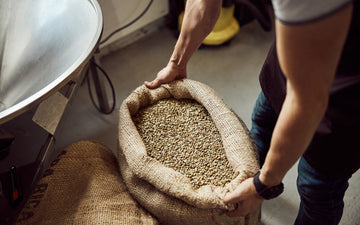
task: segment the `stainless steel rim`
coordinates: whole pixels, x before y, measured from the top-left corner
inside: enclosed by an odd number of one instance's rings
[[[101,10],[99,3],[95,0],[88,0],[93,7],[97,16],[97,20],[98,22],[96,32],[93,39],[90,44],[87,50],[83,52],[73,64],[66,70],[54,80],[43,88],[34,94],[19,102],[4,110],[0,112],[0,125],[14,118],[27,111],[60,89],[64,85],[72,79],[81,71],[97,49],[103,29],[103,18]]]

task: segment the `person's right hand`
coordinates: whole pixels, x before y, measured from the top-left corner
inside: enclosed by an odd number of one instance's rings
[[[184,68],[179,68],[179,67],[176,63],[172,62],[169,62],[168,65],[159,72],[154,80],[150,82],[146,81],[144,82],[145,86],[151,89],[153,89],[159,87],[161,84],[168,83],[174,80],[186,78],[187,76],[186,71],[186,67]]]

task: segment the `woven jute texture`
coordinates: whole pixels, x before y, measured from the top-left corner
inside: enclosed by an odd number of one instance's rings
[[[246,217],[230,218],[223,213],[228,209],[233,209],[235,205],[226,205],[222,199],[226,193],[235,189],[241,182],[255,174],[259,168],[255,146],[244,123],[224,102],[213,89],[202,83],[188,79],[171,82],[156,89],[148,89],[143,85],[134,90],[123,102],[120,108],[119,115],[119,163],[122,176],[130,192],[141,205],[158,218],[162,224],[233,224],[252,225],[259,224],[260,209]],[[152,104],[164,98],[174,98],[178,99],[185,98],[195,100],[206,108],[220,133],[227,158],[238,176],[224,187],[219,187],[208,185],[203,186],[198,189],[193,188],[188,178],[147,155],[145,145],[134,124],[132,118],[141,108]]]
[[[51,168],[46,171],[44,177],[38,182],[37,186],[21,212],[16,224],[36,225],[45,224],[53,225],[57,224],[97,224],[124,224],[137,225],[141,224],[152,225],[158,224],[156,219],[138,205],[136,201],[132,199],[120,177],[117,160],[111,151],[105,146],[95,142],[86,141],[82,141],[71,145],[53,161]]]

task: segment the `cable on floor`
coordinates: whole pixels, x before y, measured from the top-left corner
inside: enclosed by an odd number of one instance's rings
[[[109,111],[105,111],[98,106],[95,102],[94,98],[92,94],[90,80],[89,75],[89,71],[87,77],[88,89],[89,95],[93,104],[98,111],[105,114],[109,114],[113,112],[115,108],[116,101],[116,97],[114,88],[112,82],[110,78],[103,68],[97,64],[92,60],[89,62],[91,63],[97,67],[102,73],[105,77],[109,84],[110,85],[113,99],[113,104],[110,110]],[[100,45],[105,43],[107,41],[114,35],[124,29],[132,25],[133,24],[145,15],[145,14],[149,9],[153,2],[153,0],[150,0],[148,4],[145,9],[141,12],[139,16],[138,16],[133,20],[127,24],[115,30],[103,40],[99,43]]]
[[[106,79],[111,88],[112,96],[113,100],[111,109],[107,111],[105,111],[98,106],[95,102],[94,98],[92,94],[91,88],[90,79],[89,75],[90,71],[88,71],[87,76],[88,90],[90,98],[95,108],[100,112],[104,114],[110,114],[114,111],[116,103],[116,98],[115,91],[114,87],[110,78],[103,68],[97,64],[92,60],[90,60],[90,64],[91,63],[102,72],[102,73]]]

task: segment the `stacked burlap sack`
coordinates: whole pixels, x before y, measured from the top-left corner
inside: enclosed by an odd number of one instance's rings
[[[98,143],[86,141],[82,141],[74,144],[65,149],[52,164],[50,169],[46,171],[44,176],[38,183],[33,193],[28,200],[21,212],[17,220],[16,224],[21,225],[58,225],[68,224],[99,225],[103,224],[136,225],[140,224],[153,225],[158,224],[157,220],[147,212],[140,207],[136,201],[134,201],[127,191],[125,186],[121,179],[116,158],[108,148]]]
[[[167,84],[153,90],[141,86],[131,93],[122,103],[119,114],[119,164],[121,173],[128,190],[139,203],[159,220],[161,224],[181,225],[188,224],[229,224],[252,225],[259,224],[260,208],[255,212],[245,217],[230,218],[225,214],[226,210],[234,209],[235,205],[227,205],[223,202],[223,198],[226,193],[233,190],[246,179],[253,176],[259,169],[256,150],[252,140],[246,127],[239,117],[229,108],[213,89],[204,84],[188,79],[184,79]],[[167,98],[184,99],[193,99],[205,107],[213,120],[220,134],[227,158],[232,167],[237,174],[236,178],[223,187],[208,185],[204,185],[197,189],[193,188],[188,178],[171,168],[165,166],[155,159],[147,155],[145,144],[131,118],[142,108],[151,105],[162,99]]]

